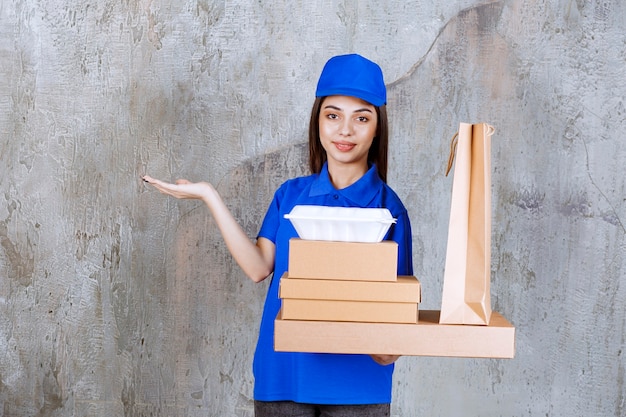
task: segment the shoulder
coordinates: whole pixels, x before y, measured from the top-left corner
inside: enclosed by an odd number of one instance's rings
[[[382,192],[383,206],[390,210],[394,216],[407,213],[407,210],[403,203],[401,199],[398,195],[388,184],[384,183],[382,187]]]
[[[318,174],[312,174],[310,175],[292,178],[282,183],[276,192],[276,197],[281,198],[287,198],[291,196],[300,195],[304,190],[309,189]]]

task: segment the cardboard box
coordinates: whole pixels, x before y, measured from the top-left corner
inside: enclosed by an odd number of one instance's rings
[[[280,281],[279,294],[280,298],[306,299],[329,300],[372,301],[406,303],[421,303],[421,283],[415,276],[398,276],[396,281],[386,282],[307,279],[292,279],[289,273],[285,273]]]
[[[379,354],[424,356],[495,358],[513,358],[515,351],[515,329],[503,316],[496,312],[492,313],[490,324],[486,326],[458,325],[439,324],[440,311],[426,310],[420,312],[418,324],[366,323],[287,320],[282,319],[280,312],[275,322],[275,351],[357,354]]]
[[[346,280],[371,281],[395,281],[397,277],[398,244],[393,241],[385,241],[377,243],[346,242],[307,240],[294,238],[290,240],[290,245],[288,265],[289,277],[294,278]]]
[[[287,320],[345,321],[352,322],[393,323],[411,323],[416,324],[418,320],[418,303],[400,303],[390,302],[352,301],[297,299],[282,299],[282,319]]]

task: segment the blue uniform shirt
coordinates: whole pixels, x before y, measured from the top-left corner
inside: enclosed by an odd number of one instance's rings
[[[391,402],[393,365],[385,366],[378,365],[369,355],[351,355],[275,352],[273,348],[274,321],[280,308],[278,293],[280,279],[288,267],[289,239],[298,236],[290,221],[284,217],[296,205],[315,205],[343,207],[387,208],[398,222],[390,228],[385,239],[397,241],[399,249],[398,275],[413,275],[411,228],[406,209],[394,191],[380,179],[375,166],[371,166],[367,173],[355,183],[341,190],[335,189],[331,183],[326,164],[320,173],[288,180],[276,191],[258,235],[274,242],[276,249],[274,274],[267,294],[253,366],[255,379],[254,398],[260,401],[276,401],[289,400],[303,403],[326,404],[374,404]]]

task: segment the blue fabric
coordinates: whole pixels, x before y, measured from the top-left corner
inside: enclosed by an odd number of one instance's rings
[[[274,352],[273,347],[274,321],[280,308],[278,293],[280,277],[287,271],[288,261],[289,239],[298,236],[290,221],[283,217],[297,204],[351,207],[387,208],[398,222],[389,229],[386,239],[395,241],[399,244],[398,275],[413,275],[411,230],[407,211],[394,191],[380,179],[374,165],[363,177],[347,188],[337,190],[331,185],[326,164],[320,173],[287,181],[276,191],[258,235],[273,241],[276,246],[275,271],[267,294],[253,366],[255,380],[254,399],[260,401],[279,401],[283,400],[319,404],[374,404],[391,402],[393,365],[382,366],[373,361],[369,355],[347,355]]]

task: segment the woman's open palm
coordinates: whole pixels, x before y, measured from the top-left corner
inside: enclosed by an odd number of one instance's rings
[[[180,179],[173,183],[169,183],[147,176],[141,178],[146,182],[155,187],[161,193],[180,199],[205,199],[212,189],[212,185],[206,182],[201,182],[193,183],[185,179]]]

